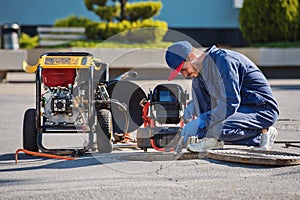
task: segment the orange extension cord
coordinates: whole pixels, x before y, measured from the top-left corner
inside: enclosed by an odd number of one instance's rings
[[[15,162],[17,165],[18,161],[18,154],[19,152],[23,152],[30,155],[43,157],[57,159],[69,160],[73,160],[77,158],[75,157],[62,156],[50,154],[44,153],[35,152],[23,149],[18,149],[15,154]]]
[[[142,117],[144,121],[144,127],[151,126],[149,127],[153,127],[154,126],[153,122],[154,123],[152,119],[151,118],[146,115],[148,115],[148,111],[150,104],[150,102],[147,102],[144,106],[142,112]]]
[[[160,151],[165,151],[163,152],[167,151],[167,148],[161,148],[156,146],[155,143],[155,142],[153,138],[151,138],[150,141],[151,145],[155,150]],[[174,151],[174,148],[169,148],[168,151]]]

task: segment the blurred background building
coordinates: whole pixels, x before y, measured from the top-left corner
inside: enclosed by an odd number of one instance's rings
[[[196,41],[203,46],[208,46],[212,44],[215,44],[227,46],[244,46],[248,44],[243,37],[239,29],[239,11],[243,4],[243,0],[161,0],[163,7],[160,13],[156,18],[167,22],[170,29],[180,32],[191,37]],[[15,1],[7,0],[0,0],[0,24],[11,23],[18,23],[21,27],[21,31],[32,36],[36,34],[36,28],[39,26],[51,26],[58,19],[65,18],[71,15],[86,17],[99,22],[99,17],[92,12],[88,11],[84,4],[84,0],[19,0]],[[130,3],[139,0],[129,0]]]

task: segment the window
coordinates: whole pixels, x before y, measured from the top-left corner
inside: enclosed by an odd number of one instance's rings
[[[243,4],[244,0],[233,0],[233,7],[239,9],[243,7]]]

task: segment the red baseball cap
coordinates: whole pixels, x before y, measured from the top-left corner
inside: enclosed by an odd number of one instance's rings
[[[192,49],[192,45],[189,42],[185,41],[179,41],[169,46],[166,52],[165,58],[168,65],[172,70],[172,71],[169,76],[168,80],[170,81],[177,77],[181,70],[184,65],[184,63],[185,61]]]

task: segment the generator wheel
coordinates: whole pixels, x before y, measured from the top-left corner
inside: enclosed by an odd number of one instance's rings
[[[23,148],[27,150],[37,152],[39,151],[37,143],[37,139],[36,120],[35,118],[36,114],[36,109],[27,109],[25,112],[24,116],[23,125]]]
[[[98,121],[96,130],[97,138],[97,142],[98,152],[101,153],[108,153],[112,152],[113,147],[112,140],[112,118],[111,113],[109,110],[105,109],[99,109],[101,110],[97,111],[97,121]]]

